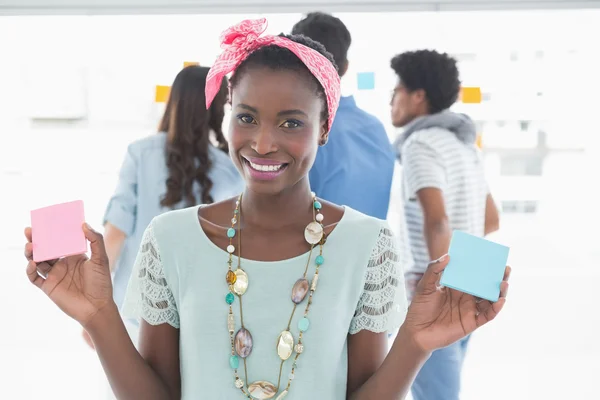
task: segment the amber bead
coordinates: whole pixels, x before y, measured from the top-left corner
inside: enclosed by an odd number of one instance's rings
[[[236,275],[233,271],[229,270],[226,275],[226,281],[229,285],[233,285],[236,281],[237,279]]]

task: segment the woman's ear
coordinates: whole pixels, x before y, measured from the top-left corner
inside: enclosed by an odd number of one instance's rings
[[[328,141],[329,131],[327,124],[325,121],[321,127],[321,132],[319,138],[319,146],[323,146],[327,144]]]

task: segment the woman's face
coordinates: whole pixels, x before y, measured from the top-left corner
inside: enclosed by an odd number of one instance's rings
[[[244,178],[249,189],[258,193],[277,194],[293,187],[299,182],[305,179],[314,161],[319,143],[327,139],[326,121],[321,119],[324,100],[317,96],[316,83],[296,71],[286,70],[274,70],[267,68],[250,68],[243,73],[232,92],[232,108],[230,128],[230,155],[236,166]]]

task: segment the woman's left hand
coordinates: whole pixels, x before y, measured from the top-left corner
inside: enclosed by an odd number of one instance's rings
[[[511,267],[506,267],[504,278],[500,286],[500,297],[498,301],[493,303],[452,289],[438,286],[441,274],[448,264],[449,257],[445,256],[431,263],[418,285],[404,324],[402,328],[413,339],[415,344],[423,351],[430,352],[447,346],[466,336],[495,318],[505,305],[508,288],[508,279],[511,271]]]

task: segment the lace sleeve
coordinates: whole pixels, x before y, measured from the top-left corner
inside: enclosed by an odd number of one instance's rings
[[[407,309],[406,293],[402,268],[395,238],[391,230],[387,227],[383,227],[380,231],[377,242],[372,250],[366,270],[366,277],[363,291],[350,326],[349,333],[356,334],[362,330],[366,330],[377,333],[393,331],[403,323]]]
[[[158,325],[166,323],[179,329],[179,316],[175,300],[166,280],[159,248],[154,233],[152,222],[145,231],[135,263],[126,296],[123,313],[126,317],[141,318],[151,325]]]

